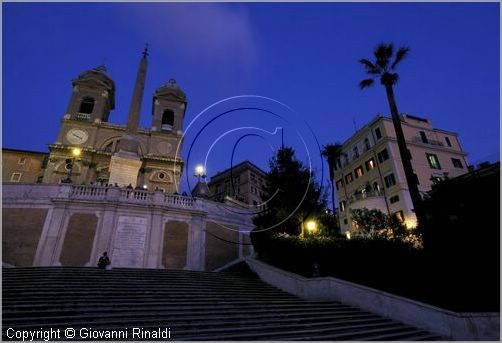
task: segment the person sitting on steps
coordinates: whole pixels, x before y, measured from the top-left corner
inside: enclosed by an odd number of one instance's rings
[[[103,269],[107,269],[107,265],[108,267],[111,263],[111,262],[107,254],[107,252],[104,252],[102,256],[99,258],[98,263],[98,268]]]

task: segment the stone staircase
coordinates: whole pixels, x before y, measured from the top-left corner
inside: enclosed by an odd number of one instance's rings
[[[138,336],[133,336],[133,328],[142,328],[141,333],[169,329],[170,339],[179,340],[435,340],[441,338],[425,331],[345,305],[334,302],[305,301],[277,289],[248,274],[225,272],[219,273],[169,270],[115,269],[107,271],[91,268],[76,268],[41,267],[35,268],[4,268],[2,272],[3,318],[2,339],[8,340],[7,329],[28,330],[61,329],[60,340],[65,340],[64,329],[70,327],[76,330],[76,339],[86,339],[80,336],[80,328],[86,328],[82,333],[97,335],[120,331],[127,332],[127,340],[139,340]],[[92,340],[100,340],[94,336]]]

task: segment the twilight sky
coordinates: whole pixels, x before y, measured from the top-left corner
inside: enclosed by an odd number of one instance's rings
[[[255,95],[268,98],[236,98],[218,104],[197,118],[187,131],[183,151],[185,159],[190,154],[188,176],[193,187],[192,166],[207,159],[207,174],[211,175],[230,166],[231,154],[234,149],[234,164],[246,158],[265,169],[272,150],[280,144],[280,135],[271,135],[278,126],[284,128],[284,142],[296,148],[301,159],[307,162],[310,153],[312,166],[320,178],[321,164],[316,145],[345,140],[354,133],[354,125],[361,127],[379,113],[389,115],[384,88],[378,85],[362,92],[356,86],[365,75],[357,60],[371,55],[374,46],[380,42],[390,42],[411,47],[410,55],[399,67],[401,79],[395,90],[399,111],[431,119],[434,127],[457,132],[470,163],[499,160],[499,112],[500,90],[499,3],[493,3],[223,3],[212,4],[204,3],[3,3],[3,74],[2,143],[4,147],[43,151],[55,140],[71,94],[71,80],[84,70],[105,64],[116,85],[116,107],[110,116],[110,122],[125,123],[138,64],[145,41],[150,44],[149,64],[140,126],[150,127],[153,91],[173,77],[187,94],[189,104],[184,128],[205,108],[224,99],[240,95]],[[243,107],[252,107],[257,109],[232,111],[218,117],[221,113]],[[326,165],[323,179],[327,179]]]

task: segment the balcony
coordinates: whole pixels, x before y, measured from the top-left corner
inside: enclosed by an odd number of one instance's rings
[[[416,137],[412,137],[411,142],[416,143],[429,145],[436,146],[443,146],[445,145],[441,142],[436,140],[428,139],[427,138],[427,142],[424,142],[421,137],[420,137],[414,136]]]
[[[89,113],[76,113],[74,117],[75,121],[76,120],[86,121],[91,119],[91,114]]]
[[[381,197],[385,196],[384,195],[382,190],[374,190],[370,191],[366,191],[358,193],[356,193],[352,195],[348,198],[348,203],[352,203],[356,202],[370,198]]]

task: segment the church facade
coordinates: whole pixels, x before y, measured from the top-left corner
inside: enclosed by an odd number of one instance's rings
[[[126,126],[115,124],[108,121],[111,112],[115,106],[115,85],[104,66],[85,71],[72,81],[73,91],[66,112],[61,121],[60,131],[54,143],[49,146],[49,156],[42,183],[58,183],[65,179],[71,167],[71,180],[76,184],[87,184],[94,183],[138,186],[150,189],[159,189],[169,193],[176,192],[183,166],[181,154],[181,141],[184,117],[187,104],[186,95],[173,79],[156,90],[152,100],[152,124],[150,128],[142,128],[138,127],[147,65],[147,55],[146,50],[140,63],[127,124]],[[79,148],[80,155],[76,157],[71,153],[74,148]]]
[[[62,120],[58,136],[53,144],[49,145],[49,155],[14,151],[4,158],[4,174],[10,177],[3,180],[2,203],[2,261],[4,266],[96,266],[96,261],[103,252],[107,251],[114,267],[184,269],[215,271],[253,254],[249,234],[253,227],[251,213],[206,199],[178,195],[179,182],[184,163],[181,154],[183,122],[187,104],[186,96],[173,79],[158,88],[152,96],[152,123],[149,129],[139,128],[140,114],[147,68],[147,53],[146,48],[140,61],[126,126],[108,122],[111,111],[115,108],[115,84],[103,66],[83,72],[73,82],[73,92]],[[40,171],[32,170],[38,166]]]

